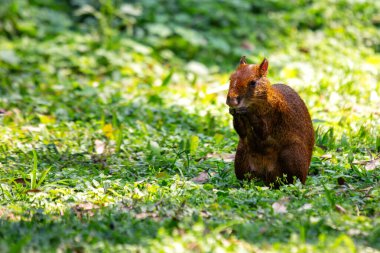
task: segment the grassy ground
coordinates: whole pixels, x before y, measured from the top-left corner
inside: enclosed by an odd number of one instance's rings
[[[0,252],[115,252],[119,251],[178,252],[378,252],[380,248],[380,34],[380,5],[371,1],[267,1],[261,4],[248,1],[215,2],[179,1],[153,2],[146,0],[133,4],[105,1],[8,1],[0,8]],[[251,62],[258,62],[265,55],[270,61],[269,79],[274,83],[283,81],[297,90],[308,106],[312,116],[317,140],[309,175],[305,187],[299,183],[275,189],[267,188],[260,182],[238,182],[234,176],[232,156],[238,140],[225,104],[228,77],[244,53]]]

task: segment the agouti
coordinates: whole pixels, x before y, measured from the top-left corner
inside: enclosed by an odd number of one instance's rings
[[[265,58],[261,64],[247,64],[245,57],[243,56],[237,69],[230,77],[230,84],[227,99],[228,110],[233,116],[233,126],[239,136],[239,141],[235,158],[235,173],[238,180],[258,178],[263,180],[268,185],[272,183],[279,185],[277,178],[281,178],[283,183],[294,183],[294,177],[300,178],[301,183],[305,183],[311,159],[314,142],[314,132],[310,116],[306,105],[297,93],[287,85],[281,84],[271,85],[267,78],[268,62]]]

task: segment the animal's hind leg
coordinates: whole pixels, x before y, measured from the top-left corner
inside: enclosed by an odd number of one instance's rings
[[[287,147],[280,153],[279,160],[279,165],[283,174],[286,174],[287,176],[288,183],[293,183],[293,177],[295,176],[301,180],[302,184],[305,184],[306,179],[310,163],[310,155],[307,149],[301,144],[294,144]]]

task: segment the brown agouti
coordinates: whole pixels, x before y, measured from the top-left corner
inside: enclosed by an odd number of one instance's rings
[[[311,160],[314,143],[314,132],[310,116],[304,102],[294,90],[285,84],[277,84],[271,85],[267,78],[268,62],[265,58],[260,65],[248,64],[243,56],[237,69],[230,77],[230,84],[227,99],[228,110],[233,116],[233,126],[239,136],[239,141],[235,158],[235,174],[239,180],[257,178],[261,179],[267,184],[274,183],[278,185],[277,177],[282,178],[286,175],[284,183],[293,183],[293,176],[297,177],[304,185]]]

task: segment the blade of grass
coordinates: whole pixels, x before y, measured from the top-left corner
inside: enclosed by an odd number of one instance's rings
[[[34,149],[32,152],[33,152],[33,165],[32,170],[30,176],[31,174],[31,189],[35,189],[37,185],[36,184],[36,180],[38,164],[38,159],[37,154]]]
[[[119,153],[120,151],[121,146],[123,141],[123,133],[121,127],[119,127],[117,131],[116,138],[116,153]]]
[[[162,82],[162,86],[167,86],[171,80],[172,76],[174,72],[175,71],[170,71],[170,73],[164,78]]]
[[[335,206],[335,200],[332,195],[331,191],[324,185],[326,184],[322,184],[323,187],[325,192],[326,197],[331,206],[331,208],[334,208]]]
[[[47,168],[49,169],[44,170],[42,174],[41,175],[40,180],[39,178],[38,182],[36,186],[36,188],[39,188],[43,182],[44,182],[46,177],[47,177],[48,172],[50,171],[51,167]]]

